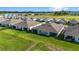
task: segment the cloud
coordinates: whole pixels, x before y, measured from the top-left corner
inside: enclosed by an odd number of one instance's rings
[[[63,8],[64,11],[68,10],[67,6],[66,8]]]
[[[64,8],[62,7],[54,7],[54,10],[52,11],[60,11]]]
[[[49,10],[52,11],[53,11],[53,7],[50,7]]]
[[[69,9],[66,7],[54,7],[54,10],[52,11],[60,11],[64,10],[65,11]]]

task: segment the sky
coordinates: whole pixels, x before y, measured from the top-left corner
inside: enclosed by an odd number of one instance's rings
[[[79,11],[79,7],[0,7],[0,11],[17,11],[21,12],[24,11],[28,11],[41,12],[45,12],[58,11],[64,10],[65,11]]]
[[[45,11],[43,12],[47,11],[45,12],[49,11],[52,11],[52,9],[49,9],[52,7],[0,7],[0,11],[21,11],[19,12],[24,11]]]
[[[59,11],[63,10],[70,11],[79,11],[79,0],[0,0],[0,11]],[[23,8],[23,7],[27,7],[28,8]],[[16,7],[16,8],[15,9],[15,7]],[[19,7],[20,7],[20,8],[19,9]],[[32,8],[29,8],[30,7]],[[38,7],[39,7],[39,8],[38,9]]]
[[[2,6],[6,7],[4,6],[13,7],[13,6],[16,7],[14,6],[19,7],[79,7],[79,0],[0,0],[0,4],[1,8]]]

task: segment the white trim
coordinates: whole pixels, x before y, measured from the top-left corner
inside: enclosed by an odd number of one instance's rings
[[[43,23],[41,23],[34,26],[32,26],[29,28],[30,30],[35,27],[40,26],[43,24],[45,24],[45,22]]]
[[[64,29],[64,25],[61,30],[60,29],[60,33],[59,31],[57,35],[58,37],[59,35],[62,31]]]
[[[24,30],[23,26],[22,29],[23,30]]]

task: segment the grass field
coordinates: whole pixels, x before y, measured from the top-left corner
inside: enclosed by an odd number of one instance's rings
[[[29,17],[29,15],[26,17],[38,18],[64,18],[68,20],[72,20],[74,18],[79,20],[79,16],[78,15],[76,16],[66,15],[60,16],[48,15],[43,15],[39,16],[41,15],[36,15],[34,16],[30,15]]]
[[[77,50],[75,51],[79,50],[79,44],[77,43],[75,43],[67,42],[58,38],[44,36],[31,33],[32,32],[20,31],[12,29],[5,28],[1,27],[0,30],[0,50],[3,51],[30,51],[28,50],[35,51],[43,51],[58,50],[68,50],[72,51],[73,50]]]

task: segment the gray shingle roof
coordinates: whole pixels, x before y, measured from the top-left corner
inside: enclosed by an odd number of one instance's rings
[[[57,23],[60,23],[65,24],[69,21],[67,21],[64,19],[61,19],[57,20]]]
[[[78,25],[76,26],[70,26],[67,28],[66,29],[65,34],[64,32],[65,35],[74,36],[79,36],[79,26]]]
[[[72,20],[68,22],[71,24],[75,24],[79,23],[79,21],[77,20]]]
[[[0,24],[7,24],[7,26],[10,22],[10,20],[8,19],[4,20],[6,19],[2,20],[0,20]]]
[[[32,26],[34,26],[38,24],[39,24],[41,23],[36,21],[30,20],[27,20],[23,21],[19,23],[16,24],[16,26],[22,26],[27,28],[28,26],[28,28]]]
[[[9,25],[10,21],[11,20],[5,20],[7,21],[2,21],[1,24],[4,24],[7,25],[5,24]]]
[[[57,33],[61,31],[60,30],[64,27],[62,24],[50,23],[44,23],[46,24],[41,24],[43,25],[39,26],[32,29],[40,30],[44,31]]]
[[[22,20],[11,19],[10,22],[10,24],[16,24],[22,22]]]

